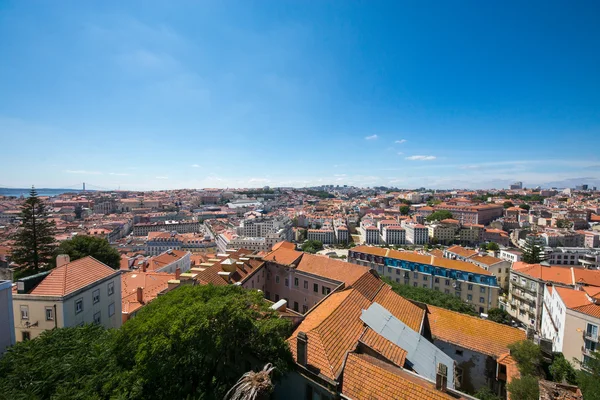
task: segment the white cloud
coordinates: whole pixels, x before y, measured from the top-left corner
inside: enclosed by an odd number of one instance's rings
[[[156,176],[155,179],[166,180],[170,179],[167,177],[169,176]]]
[[[422,155],[416,155],[412,156],[406,157],[407,160],[416,160],[423,161],[430,160],[434,160],[437,158],[434,156],[428,155],[430,156]]]
[[[395,143],[398,144],[402,144],[406,142],[408,140],[404,139],[400,139],[402,140],[396,140]]]
[[[132,174],[126,173],[118,173],[113,172],[109,173],[109,175],[118,176],[129,176]]]
[[[72,174],[77,174],[96,175],[101,175],[102,173],[103,172],[96,171],[78,170],[65,170],[64,172]]]
[[[399,155],[403,155],[405,153],[401,152],[396,153]]]
[[[370,136],[365,137],[366,140],[376,140],[378,137],[379,136],[375,134]]]
[[[200,168],[200,165],[196,164],[192,164],[191,167],[196,168]]]

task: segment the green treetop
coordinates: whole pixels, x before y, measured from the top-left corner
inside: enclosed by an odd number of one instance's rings
[[[70,256],[70,260],[73,261],[87,256],[91,256],[109,266],[115,269],[118,269],[120,264],[120,254],[116,249],[110,246],[109,242],[105,239],[92,236],[79,235],[70,240],[63,241],[58,248],[56,252],[58,254],[66,254]]]

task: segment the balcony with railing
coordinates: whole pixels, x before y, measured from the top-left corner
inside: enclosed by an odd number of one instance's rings
[[[531,288],[529,285],[521,283],[520,281],[511,279],[510,282],[512,286],[517,287],[533,295],[537,298],[537,288]]]
[[[598,335],[597,333],[593,333],[585,331],[584,334],[584,338],[591,341],[598,343]]]

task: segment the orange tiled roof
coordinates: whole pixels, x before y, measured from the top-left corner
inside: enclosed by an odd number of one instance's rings
[[[407,355],[407,351],[390,341],[368,327],[364,332],[359,341],[369,347],[373,349],[386,358],[398,366],[404,366],[405,360]]]
[[[453,246],[449,248],[448,247],[447,251],[458,255],[467,258],[472,257],[478,254],[479,253],[475,250],[467,249],[461,246]]]
[[[33,295],[48,296],[65,296],[97,281],[108,277],[115,274],[115,270],[101,262],[90,256],[73,261],[52,270],[29,294]]]
[[[352,399],[361,400],[395,400],[399,399],[408,400],[449,400],[458,398],[437,390],[432,382],[425,380],[366,354],[349,353],[347,358],[344,370],[342,394]]]
[[[490,266],[504,261],[504,260],[488,255],[478,255],[473,257],[472,256],[471,260]]]
[[[289,250],[294,250],[296,249],[296,245],[290,242],[284,241],[276,243],[272,247],[272,251],[276,250],[280,248],[291,249]]]
[[[122,284],[121,288],[122,298],[122,312],[128,314],[134,312],[157,297],[158,293],[168,288],[168,281],[176,278],[175,274],[156,272],[147,272],[134,271],[121,274],[121,280]],[[143,288],[143,299],[142,303],[138,302],[137,291],[138,286]]]
[[[165,252],[155,257],[151,258],[149,265],[149,269],[156,270],[166,266],[184,257],[189,252],[180,250],[170,250],[169,252]]]
[[[555,289],[567,308],[598,318],[600,318],[600,305],[595,304],[590,300],[586,291],[559,287],[555,287]]]
[[[301,258],[297,266],[296,270],[306,272],[342,282],[349,286],[353,285],[360,278],[365,274],[370,273],[370,268],[334,259],[328,257],[304,253]]]
[[[297,359],[297,336],[299,332],[305,332],[308,338],[308,364],[317,369],[325,376],[335,380],[341,371],[344,358],[347,352],[355,348],[367,328],[360,319],[363,310],[367,309],[373,302],[377,302],[388,309],[392,314],[413,329],[419,332],[424,316],[423,310],[390,290],[389,285],[384,285],[372,301],[367,298],[356,289],[347,289],[340,292],[334,292],[309,312],[288,340],[294,359]],[[392,360],[403,360],[401,348],[394,349],[389,346],[397,346],[390,342],[386,344],[380,339],[371,336],[377,333],[368,334],[366,341],[375,346],[374,351],[383,351],[382,355]]]
[[[282,265],[286,265],[297,264],[298,260],[303,254],[303,253],[292,249],[288,249],[284,247],[280,247],[273,251],[272,251],[262,258],[267,261],[275,262]]]
[[[600,271],[587,269],[564,266],[544,266],[540,264],[529,264],[522,262],[517,262],[513,264],[512,269],[519,272],[547,282],[551,282],[562,283],[568,285],[572,285],[579,283],[587,285],[600,287]]]
[[[349,250],[354,251],[361,252],[367,254],[372,254],[378,256],[386,256],[388,249],[383,248],[379,247],[367,246],[362,245],[360,246],[356,246]]]
[[[499,357],[502,354],[508,351],[508,345],[526,339],[526,334],[519,329],[460,313],[432,306],[428,306],[428,318],[431,331],[433,336],[440,340],[468,349],[495,357]]]

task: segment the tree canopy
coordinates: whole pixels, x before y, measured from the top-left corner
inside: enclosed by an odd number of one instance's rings
[[[514,203],[513,203],[510,201],[506,201],[503,203],[503,207],[506,209],[507,208],[514,207]]]
[[[531,207],[529,204],[522,204],[518,206],[521,208],[521,209],[529,211]]]
[[[522,249],[522,258],[523,262],[527,263],[532,264],[540,263],[546,259],[544,248],[540,243],[536,237],[532,236],[528,236]]]
[[[488,242],[486,248],[488,250],[495,251],[499,251],[500,249],[498,244],[494,242]]]
[[[52,259],[56,245],[55,236],[55,226],[53,221],[49,220],[49,216],[45,204],[38,196],[36,190],[32,187],[30,195],[21,206],[21,211],[20,216],[22,223],[13,238],[15,242],[11,253],[12,261],[19,265],[23,270],[20,275],[24,275],[36,273],[48,266]]]
[[[21,399],[59,398],[64,399],[101,399],[116,398],[139,399],[221,399],[243,374],[251,369],[259,371],[268,361],[275,366],[275,379],[291,367],[293,360],[285,339],[291,334],[291,324],[286,320],[280,319],[258,291],[246,290],[233,286],[184,286],[157,298],[118,330],[107,331],[97,326],[55,329],[44,333],[34,340],[18,343],[0,360],[0,398]]]
[[[488,310],[488,319],[495,322],[511,326],[512,324],[512,318],[508,312],[502,309],[498,308],[492,308]]]
[[[408,205],[404,205],[399,207],[400,214],[404,216],[404,215],[408,215],[410,211],[410,206]]]
[[[539,400],[539,380],[536,376],[526,375],[512,380],[507,386],[507,390],[510,392],[511,398],[522,400]]]
[[[400,284],[393,281],[385,277],[381,277],[385,282],[391,285],[393,291],[405,298],[454,311],[470,315],[477,315],[477,314],[473,306],[463,301],[458,297],[428,288],[416,287]]]
[[[109,266],[115,269],[118,269],[120,264],[120,255],[118,251],[110,245],[108,241],[105,239],[92,236],[78,235],[72,239],[64,241],[60,244],[56,251],[56,254],[65,254],[69,255],[71,261],[73,261],[87,256],[91,256]]]
[[[428,222],[429,221],[438,221],[446,219],[451,219],[453,214],[449,211],[445,210],[439,210],[434,212],[426,218]]]
[[[307,240],[301,247],[304,252],[305,252],[314,254],[323,249],[323,244],[321,241],[315,240]]]

